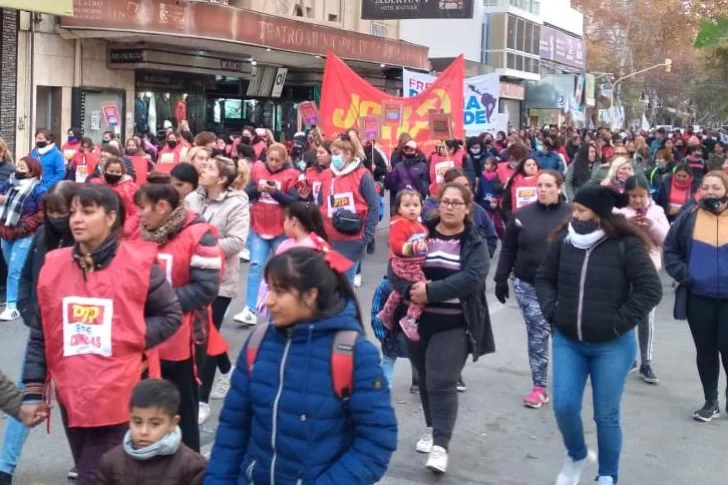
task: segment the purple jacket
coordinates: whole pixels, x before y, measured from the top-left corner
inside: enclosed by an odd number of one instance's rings
[[[427,195],[428,179],[428,169],[427,164],[423,158],[418,156],[412,160],[404,160],[396,164],[386,176],[385,181],[385,186],[389,190],[392,197],[396,196],[397,192],[406,188],[409,186],[421,193],[424,199]]]

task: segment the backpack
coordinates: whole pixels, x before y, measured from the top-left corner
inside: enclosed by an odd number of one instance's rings
[[[334,336],[331,353],[331,374],[334,392],[341,401],[346,410],[353,391],[354,359],[354,353],[355,345],[359,332],[355,330],[338,330]],[[250,378],[252,374],[259,349],[268,331],[270,324],[259,324],[253,331],[248,340],[246,350],[246,367]]]

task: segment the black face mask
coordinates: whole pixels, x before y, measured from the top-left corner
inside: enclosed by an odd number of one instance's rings
[[[22,180],[28,178],[28,173],[24,172],[20,172],[16,171],[15,174],[15,178],[18,180]]]
[[[728,195],[719,198],[715,197],[702,197],[699,203],[701,207],[710,212],[717,213],[720,207],[723,203],[728,202]]]
[[[589,234],[595,231],[600,227],[597,221],[592,219],[592,220],[583,221],[575,219],[572,219],[570,224],[572,228],[577,234],[584,235]]]
[[[174,149],[178,144],[178,142],[176,141],[170,140],[166,142],[168,147]]]
[[[247,136],[242,136],[240,140],[240,143],[247,145],[250,145],[251,141],[251,137]]]
[[[129,156],[134,156],[136,155],[138,150],[134,149],[126,149],[125,153]]]
[[[122,176],[123,175],[117,174],[104,173],[104,178],[108,184],[113,184],[117,183],[121,180]]]
[[[37,141],[36,144],[37,148],[41,149],[45,148],[48,144],[48,142],[44,141]]]
[[[70,234],[69,219],[71,217],[67,216],[65,217],[56,218],[48,217],[47,219],[47,223],[52,230],[57,234],[62,235]]]

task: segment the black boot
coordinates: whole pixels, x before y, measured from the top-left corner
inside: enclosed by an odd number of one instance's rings
[[[9,474],[5,472],[0,472],[0,485],[11,485],[12,483],[12,475]]]

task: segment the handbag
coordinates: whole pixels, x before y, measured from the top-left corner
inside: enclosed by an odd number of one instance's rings
[[[362,217],[348,209],[341,208],[343,209],[336,209],[332,217],[332,224],[337,231],[343,234],[352,236],[357,235],[361,232],[363,222]],[[332,180],[329,198],[329,207],[334,207],[335,205],[334,184]]]

